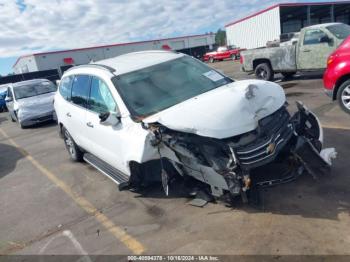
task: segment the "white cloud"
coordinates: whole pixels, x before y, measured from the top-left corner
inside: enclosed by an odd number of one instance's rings
[[[247,1],[243,0],[219,0],[215,1],[203,0],[132,0],[22,0],[25,8],[21,8],[17,0],[0,0],[0,57],[16,56],[35,52],[59,49],[75,48],[130,41],[134,41],[184,35],[200,33],[204,33],[210,30],[216,30],[231,21],[278,2],[271,0],[264,1],[256,0]]]

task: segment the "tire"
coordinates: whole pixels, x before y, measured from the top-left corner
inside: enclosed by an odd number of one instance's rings
[[[290,78],[294,75],[295,75],[296,72],[282,72],[284,73],[280,73],[282,74],[284,78]]]
[[[66,148],[69,154],[71,159],[75,162],[79,162],[82,161],[83,157],[83,153],[79,148],[69,133],[68,130],[63,127],[63,137]]]
[[[350,114],[350,80],[346,80],[339,88],[337,94],[337,99],[340,106],[343,111],[349,114]]]
[[[214,57],[209,57],[209,61],[210,63],[214,63],[215,61]]]
[[[231,58],[233,61],[237,60],[237,57],[234,53],[233,55],[232,53]]]
[[[274,75],[273,71],[271,67],[268,63],[262,63],[258,65],[257,66],[255,69],[255,74],[257,79],[259,79],[267,81],[272,81],[274,79]]]

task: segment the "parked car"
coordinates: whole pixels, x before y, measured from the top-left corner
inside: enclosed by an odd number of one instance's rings
[[[249,73],[255,72],[256,78],[272,81],[275,73],[281,73],[285,77],[289,77],[293,75],[297,72],[310,71],[318,71],[326,69],[327,58],[350,34],[350,26],[342,23],[327,23],[325,24],[319,24],[303,28],[299,35],[299,40],[294,40],[295,44],[291,45],[277,47],[254,49],[245,51],[241,53],[242,70]]]
[[[225,59],[230,59],[235,60],[239,59],[240,55],[240,52],[246,49],[241,49],[234,47],[229,47],[221,46],[223,47],[218,47],[216,51],[209,52],[204,55],[203,57],[203,61],[210,61],[208,62],[213,63],[216,61],[221,61]]]
[[[22,128],[42,122],[48,121],[54,119],[54,112],[53,101],[56,90],[57,92],[57,88],[51,81],[44,79],[34,79],[36,80],[31,80],[10,84],[7,91],[7,96],[5,99],[9,114],[13,122],[17,121]]]
[[[9,85],[4,84],[6,85],[0,85],[0,112],[8,111],[7,110],[5,99],[7,94],[7,86]]]
[[[323,140],[323,131],[317,117],[302,104],[298,104],[299,110],[291,117],[287,110],[286,98],[283,89],[276,83],[258,80],[235,81],[208,66],[195,58],[180,53],[161,51],[146,51],[127,54],[93,64],[73,67],[64,73],[54,103],[60,132],[72,160],[79,161],[83,159],[120,185],[120,189],[129,188],[136,188],[154,181],[162,182],[164,190],[168,194],[170,182],[175,176],[195,180],[196,187],[211,197],[236,196],[240,195],[245,199],[246,191],[254,185],[271,185],[288,181],[300,175],[303,167],[310,173],[316,175],[329,170],[330,164],[320,156]],[[277,174],[279,178],[272,178],[272,174]]]
[[[350,36],[329,56],[327,63],[327,68],[324,74],[323,79],[326,94],[330,96],[332,100],[337,100],[341,108],[346,112],[350,114]]]

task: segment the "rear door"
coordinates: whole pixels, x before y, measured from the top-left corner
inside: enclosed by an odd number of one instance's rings
[[[118,107],[112,94],[109,89],[108,85],[105,81],[98,77],[93,76],[91,80],[91,90],[88,105],[88,109],[86,113],[86,121],[87,131],[86,135],[89,142],[89,146],[88,151],[109,164],[123,172],[128,172],[123,167],[122,158],[123,154],[122,150],[123,138],[123,126],[121,122],[114,126],[101,124],[99,116],[102,113],[108,113],[106,112],[114,113],[118,112]]]
[[[65,112],[65,117],[67,117],[67,128],[74,140],[79,146],[84,148],[88,147],[88,141],[86,135],[87,131],[87,127],[85,119],[86,117],[86,111],[90,89],[90,85],[91,77],[87,75],[75,75],[72,85],[71,94],[71,102],[67,103],[67,107]]]
[[[333,36],[328,36],[326,32],[325,32],[320,29],[307,29],[305,32],[304,37],[299,44],[298,61],[298,70],[305,70],[322,69],[326,68],[326,62],[328,57],[335,48],[334,45],[334,41],[330,42],[322,42],[322,38],[326,37],[331,38]]]

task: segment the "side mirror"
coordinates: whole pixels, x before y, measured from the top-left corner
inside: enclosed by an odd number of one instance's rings
[[[103,112],[105,113],[100,113],[99,116],[100,120],[100,124],[107,126],[114,126],[118,124],[121,120],[121,117],[119,113],[113,112]]]
[[[329,43],[333,40],[327,36],[327,35],[323,36],[319,39],[320,44],[321,43]]]
[[[14,100],[10,97],[6,97],[5,100],[6,103],[11,102]]]

